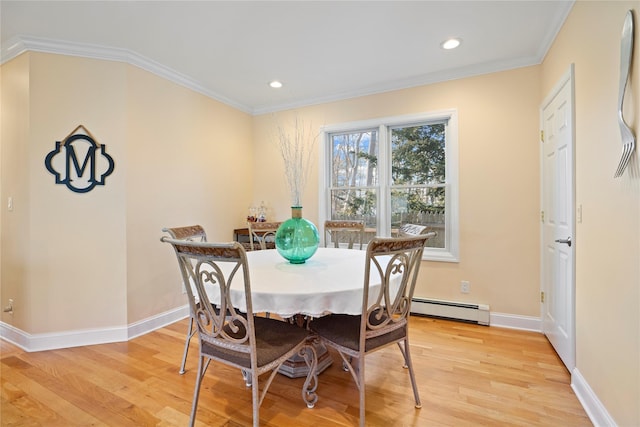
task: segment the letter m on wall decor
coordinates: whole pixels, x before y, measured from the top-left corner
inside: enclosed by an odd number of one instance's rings
[[[90,191],[97,185],[104,185],[106,177],[114,171],[114,162],[111,156],[106,153],[106,145],[97,143],[84,126],[81,125],[62,141],[56,141],[54,150],[48,153],[45,159],[45,165],[48,171],[55,175],[55,184],[64,184],[72,191],[79,193],[85,193]],[[75,133],[81,128],[85,129],[86,133]]]

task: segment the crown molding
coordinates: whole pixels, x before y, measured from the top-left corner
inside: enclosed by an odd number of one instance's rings
[[[307,99],[300,102],[285,103],[269,106],[259,106],[252,108],[209,90],[193,79],[159,63],[127,49],[29,36],[17,36],[3,43],[0,49],[0,65],[28,51],[58,54],[126,63],[142,69],[229,106],[251,115],[260,115],[299,108],[405,89],[512,69],[540,64],[543,56],[536,56],[513,61],[493,62],[442,72],[436,72],[369,87],[363,87],[322,97]]]
[[[252,108],[209,90],[195,80],[159,63],[127,49],[108,47],[99,45],[28,36],[17,36],[3,43],[0,49],[0,65],[1,65],[28,51],[45,53],[49,53],[95,59],[127,63],[147,71],[167,80],[249,114],[253,114]]]
[[[543,40],[537,53],[537,57],[540,58],[540,62],[543,61],[557,36],[561,30],[575,3],[575,0],[560,2],[561,9],[554,17],[549,27],[556,30],[548,32]]]

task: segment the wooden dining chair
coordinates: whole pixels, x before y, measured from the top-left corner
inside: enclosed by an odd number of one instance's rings
[[[192,241],[205,242],[207,241],[206,233],[203,227],[199,225],[170,228],[163,228],[162,231],[168,233],[172,238],[176,239]],[[188,328],[182,360],[180,367],[179,374],[181,375],[185,373],[186,361],[188,354],[190,341],[195,332],[192,316]],[[192,286],[192,280],[187,282],[183,282],[184,287]]]
[[[193,278],[194,286],[186,288],[191,307],[192,319],[195,324],[199,341],[199,360],[190,419],[190,426],[194,425],[201,385],[210,362],[219,362],[240,369],[248,386],[252,388],[253,427],[259,426],[259,408],[274,378],[282,364],[292,356],[299,355],[308,367],[308,373],[302,389],[302,398],[309,408],[313,407],[317,400],[316,390],[317,386],[317,356],[310,342],[311,331],[280,320],[253,315],[249,266],[243,246],[239,242],[225,243],[196,242],[169,238],[164,236],[161,241],[171,244],[177,256],[181,274],[185,283]],[[244,289],[243,305],[237,307],[233,305],[229,289]],[[271,372],[260,391],[259,376]]]
[[[249,232],[250,248],[252,250],[260,249],[262,250],[275,248],[275,236],[278,229],[282,222],[247,222]],[[255,242],[259,243],[257,248]]]
[[[360,418],[360,426],[365,427],[365,357],[372,352],[397,343],[403,356],[405,365],[408,369],[415,399],[415,407],[420,408],[421,404],[410,353],[408,325],[411,303],[424,247],[427,237],[421,235],[396,238],[374,238],[368,243],[365,268],[362,307],[362,315],[332,314],[312,320],[309,327],[318,334],[324,344],[337,350],[342,359],[344,368],[350,372],[359,390]],[[371,279],[380,285],[370,286]]]
[[[362,249],[365,227],[365,223],[361,220],[326,220],[324,224],[325,241],[324,244],[326,248],[329,241],[333,242],[335,248],[340,247],[340,243],[347,243],[347,248],[352,250],[355,243],[358,242],[360,251]]]

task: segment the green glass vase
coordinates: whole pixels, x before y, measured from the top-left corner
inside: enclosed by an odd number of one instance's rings
[[[293,264],[301,264],[314,255],[319,245],[319,235],[317,227],[310,221],[302,217],[302,207],[293,206],[292,208],[292,217],[281,224],[276,233],[275,240],[275,245],[277,250],[281,256]]]

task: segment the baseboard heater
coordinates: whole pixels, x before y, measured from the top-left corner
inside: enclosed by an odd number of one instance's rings
[[[411,313],[414,314],[442,318],[480,324],[488,326],[490,317],[489,312],[489,306],[482,304],[472,304],[441,300],[415,298],[412,300]]]

